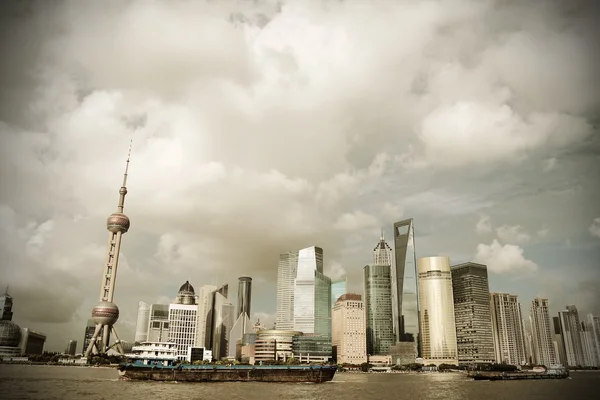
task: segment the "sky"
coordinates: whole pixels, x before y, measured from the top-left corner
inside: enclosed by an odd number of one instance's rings
[[[381,232],[391,239],[393,222],[413,217],[417,257],[448,255],[452,264],[475,260],[488,266],[490,290],[518,294],[525,317],[534,296],[549,297],[552,314],[572,303],[582,312],[600,314],[600,92],[598,88],[598,14],[589,1],[325,1],[47,1],[2,1],[0,13],[0,284],[14,297],[14,323],[47,334],[46,350],[63,350],[69,338],[81,342],[86,321],[98,300],[107,247],[106,219],[116,209],[129,143],[133,140],[125,209],[132,226],[124,236],[114,298],[121,311],[116,328],[122,340],[133,340],[138,302],[170,302],[186,279],[198,290],[203,285],[228,283],[234,305],[239,275],[253,277],[252,319],[272,324],[276,307],[276,279],[279,254],[314,245],[324,248],[325,272],[335,280],[347,276],[350,291],[362,293],[362,268],[369,263]]]

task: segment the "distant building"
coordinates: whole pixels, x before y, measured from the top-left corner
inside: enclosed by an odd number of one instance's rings
[[[77,350],[77,340],[69,340],[66,346],[65,350],[65,354],[73,356],[76,354]]]
[[[276,328],[279,330],[294,330],[294,283],[296,278],[296,274],[298,266],[298,252],[288,252],[290,253],[280,254],[280,258],[278,267],[277,288],[277,305]]]
[[[12,313],[13,299],[8,293],[8,287],[6,287],[5,293],[0,296],[0,320],[7,321],[12,321],[13,311]]]
[[[555,352],[557,357],[557,362],[562,365],[566,366],[567,364],[566,354],[565,350],[561,324],[560,321],[560,317],[552,317],[553,329],[553,344],[555,348]]]
[[[522,365],[527,363],[526,346],[520,304],[518,300],[518,296],[505,293],[490,293],[490,307],[492,318],[492,327],[494,336],[495,352],[496,362],[514,365]]]
[[[553,343],[552,342],[552,331],[550,323],[548,304],[548,299],[536,298],[532,302],[530,314],[530,318],[532,329],[533,344],[534,360],[536,364],[543,365],[547,367],[554,364],[557,364],[557,359]]]
[[[82,351],[83,354],[89,346],[90,343],[93,337],[95,330],[95,324],[93,319],[87,319],[87,324],[85,328],[83,344]]]
[[[46,339],[45,335],[41,333],[33,331],[28,328],[23,328],[22,331],[21,350],[21,354],[32,355],[39,355],[43,354],[43,350]]]
[[[233,325],[229,334],[228,345],[228,358],[231,358],[241,360],[241,352],[242,340],[245,334],[250,332],[252,329],[250,321],[251,292],[252,278],[248,277],[240,277],[238,281],[238,302],[236,313],[237,317]]]
[[[312,333],[307,334],[292,336],[292,346],[293,356],[301,362],[311,363],[312,362],[329,362],[332,358],[332,343],[330,337]]]
[[[418,259],[419,300],[421,313],[421,325],[420,329],[422,341],[422,355],[425,364],[451,364],[458,365],[457,341],[453,302],[452,279],[450,268],[450,261],[448,257],[426,257]]]
[[[336,301],[340,298],[339,297],[347,293],[347,278],[344,278],[344,279],[331,282],[331,304],[332,310],[335,305]]]
[[[10,357],[19,356],[22,352],[19,346],[23,336],[21,328],[16,324],[11,321],[13,313],[12,314],[13,299],[8,293],[8,286],[5,292],[0,298],[0,311],[2,314],[0,321],[0,356],[5,356]]]
[[[209,344],[214,359],[220,360],[228,356],[230,333],[234,323],[234,314],[235,310],[233,304],[231,304],[227,298],[228,294],[228,286],[227,283],[212,293],[212,308],[210,314],[210,337],[208,337]]]
[[[177,356],[179,360],[186,360],[189,347],[194,347],[196,342],[197,320],[197,313],[198,309],[195,303],[195,297],[194,288],[187,280],[180,288],[176,298],[175,302],[169,305],[169,342],[177,343]]]
[[[491,363],[495,362],[494,346],[489,299],[490,295],[488,281],[487,266],[469,262],[451,267],[457,347],[459,364],[464,365],[486,363]]]
[[[212,312],[214,292],[218,289],[217,286],[209,285],[203,285],[200,289],[197,301],[198,303],[198,321],[196,343],[196,347],[212,349],[212,345],[210,340],[212,327],[211,325],[212,319]]]
[[[256,364],[261,362],[259,361],[276,360],[284,360],[294,357],[293,348],[293,337],[301,335],[304,333],[298,331],[284,330],[262,330],[257,332],[256,337],[254,355]]]
[[[558,313],[566,361],[565,365],[572,367],[581,366],[585,366],[586,364],[584,357],[582,327],[579,320],[578,312],[575,306],[566,306],[566,310],[560,311]]]
[[[368,265],[363,268],[364,282],[364,291],[365,297],[364,306],[366,310],[366,331],[367,355],[389,355],[391,346],[395,344],[395,339],[393,329],[392,294],[391,267],[388,265]]]
[[[148,325],[147,342],[152,342],[167,343],[169,340],[169,304],[151,304],[150,307],[148,319]]]
[[[366,322],[364,305],[361,295],[357,294],[342,294],[335,303],[332,313],[332,344],[335,357],[338,363],[359,364],[367,362],[366,329]]]
[[[139,343],[144,342],[148,340],[148,334],[150,311],[150,306],[141,300],[138,305],[138,312],[136,325],[136,329],[134,338],[134,342]]]
[[[596,366],[600,367],[600,317],[592,315],[591,313],[586,315],[587,319],[586,330],[588,335],[591,342],[591,348],[594,360]]]

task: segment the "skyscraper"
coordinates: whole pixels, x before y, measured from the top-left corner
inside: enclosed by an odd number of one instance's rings
[[[392,250],[385,240],[384,235],[382,230],[379,243],[376,246],[373,251],[373,265],[393,265],[393,256]]]
[[[252,278],[248,277],[240,277],[238,280],[238,286],[237,309],[236,313],[237,317],[230,331],[228,345],[228,357],[230,358],[241,359],[241,342],[245,334],[251,331],[250,315],[251,297],[251,290]],[[238,349],[238,341],[240,341],[239,346],[239,352]]]
[[[421,320],[420,327],[422,356],[426,364],[432,363],[438,365],[445,363],[458,365],[457,341],[453,302],[452,279],[450,269],[450,261],[448,257],[425,257],[418,260],[419,303],[421,307]]]
[[[495,348],[495,357],[497,363],[504,363],[512,365],[521,365],[527,363],[525,338],[522,319],[520,304],[518,300],[518,296],[505,293],[490,293],[490,306]]]
[[[453,293],[458,355],[459,364],[493,363],[495,359],[490,307],[490,296],[488,283],[487,266],[469,262],[451,267]]]
[[[65,354],[73,356],[76,354],[77,346],[77,340],[69,340],[65,349]]]
[[[582,337],[582,329],[576,307],[573,305],[571,306],[567,306],[566,309],[558,313],[562,337],[565,353],[566,365],[572,367],[581,366],[585,365]]]
[[[174,302],[169,305],[169,341],[177,344],[177,356],[179,360],[186,360],[189,347],[193,347],[196,343],[197,321],[197,314],[198,308],[195,302],[195,292],[193,287],[187,280],[180,288]]]
[[[2,314],[0,320],[12,321],[13,311],[12,313],[13,299],[8,293],[8,286],[7,286],[4,294],[0,295],[0,311]]]
[[[332,281],[331,286],[331,303],[332,310],[335,304],[335,303],[340,296],[347,293],[347,278],[344,278],[344,279],[336,281]]]
[[[211,316],[211,333],[210,341],[213,358],[219,360],[228,356],[229,335],[234,323],[234,314],[235,310],[233,305],[227,300],[228,292],[228,285],[226,284],[213,292],[213,298]]]
[[[196,347],[200,347],[210,349],[212,345],[211,342],[212,320],[213,292],[217,290],[217,286],[209,285],[203,285],[200,289],[197,301],[198,303],[198,322],[196,343]]]
[[[566,366],[567,364],[566,354],[564,345],[564,341],[562,333],[562,329],[560,319],[560,317],[552,317],[553,329],[553,343],[555,351],[557,358],[557,363]]]
[[[93,319],[89,319],[88,318],[86,327],[84,333],[84,338],[83,342],[82,353],[85,353],[87,348],[88,348],[93,338],[96,327],[96,325]]]
[[[408,219],[394,223],[394,244],[395,258],[392,272],[392,276],[394,284],[393,288],[394,318],[394,330],[397,342],[415,342],[416,352],[420,355],[419,344],[419,301],[417,285],[417,267],[414,241],[413,220]]]
[[[587,314],[587,322],[586,331],[587,331],[591,341],[591,347],[593,355],[595,361],[595,365],[600,367],[600,317],[594,315],[590,313],[591,314]]]
[[[277,287],[277,307],[276,328],[279,330],[294,330],[294,286],[298,264],[298,252],[288,252],[290,253],[281,254],[278,268]]]
[[[85,351],[86,356],[92,353],[95,348],[98,353],[104,353],[114,346],[121,354],[125,354],[121,345],[114,326],[119,316],[119,310],[117,306],[113,301],[116,277],[120,252],[122,236],[130,229],[130,220],[124,213],[124,202],[127,191],[126,184],[131,151],[131,144],[130,146],[122,185],[119,191],[119,199],[117,212],[110,215],[107,221],[107,229],[109,232],[109,238],[106,262],[101,280],[100,301],[92,310],[92,319],[95,321],[96,327],[93,337],[88,347]],[[111,331],[115,335],[116,341],[111,347],[109,344]],[[102,331],[102,341],[96,340],[99,336]]]
[[[366,324],[364,304],[360,294],[342,294],[334,304],[332,315],[332,345],[334,346],[338,363],[361,364],[367,361],[366,332]]]
[[[393,329],[392,296],[391,266],[387,265],[366,265],[363,270],[364,276],[364,288],[366,316],[366,330],[367,352],[370,355],[386,355],[390,354],[390,347],[394,344],[395,340]]]
[[[147,341],[152,342],[169,342],[169,304],[151,304],[150,306],[148,326]]]
[[[536,364],[544,365],[547,367],[554,364],[557,364],[556,353],[552,341],[552,331],[550,321],[548,306],[548,299],[537,298],[532,301],[530,314],[530,318],[532,329],[533,351]]]
[[[138,310],[134,342],[141,343],[147,341],[148,337],[148,327],[149,323],[150,309],[149,305],[142,301],[140,301],[138,305]]]

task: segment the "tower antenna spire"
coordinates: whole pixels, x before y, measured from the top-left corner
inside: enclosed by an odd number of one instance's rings
[[[380,238],[383,242],[384,238],[384,232],[382,227],[381,230],[381,234]]]
[[[123,182],[122,187],[126,187],[127,176],[128,174],[128,169],[130,161],[131,152],[132,148],[132,139],[130,139],[130,143],[128,153],[126,162],[126,166],[124,174]]]
[[[123,213],[125,196],[127,193],[126,183],[127,181],[129,162],[130,164],[130,158],[132,146],[132,140],[131,138],[126,162],[126,166],[124,174],[122,186],[119,191],[120,197],[119,196],[118,211],[119,213]]]

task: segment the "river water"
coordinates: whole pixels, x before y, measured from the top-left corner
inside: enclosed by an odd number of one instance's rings
[[[175,400],[182,399],[229,399],[250,400],[257,399],[314,400],[351,399],[370,400],[395,399],[419,400],[432,399],[455,400],[471,399],[500,400],[552,400],[567,399],[580,400],[600,398],[600,372],[573,372],[570,379],[563,380],[523,381],[473,381],[460,374],[451,373],[439,374],[366,374],[338,373],[332,382],[320,384],[300,383],[171,383],[132,381],[119,381],[117,370],[107,368],[14,365],[0,365],[0,399],[103,399],[107,400],[126,399],[136,400],[141,399]]]

